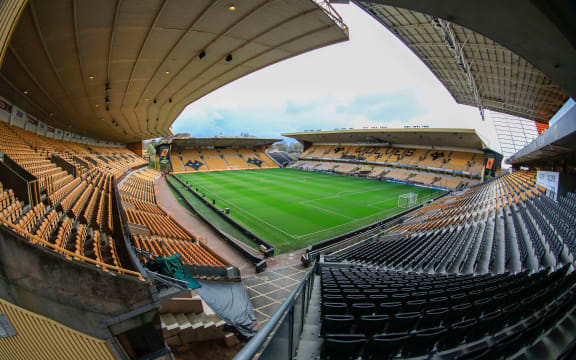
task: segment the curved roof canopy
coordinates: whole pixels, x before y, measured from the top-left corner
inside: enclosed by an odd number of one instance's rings
[[[190,137],[180,138],[182,137],[174,137],[169,142],[174,148],[191,148],[214,147],[245,147],[264,146],[268,146],[276,142],[281,141],[281,139],[273,138],[240,137],[212,137],[208,138]]]
[[[315,143],[352,144],[378,144],[387,143],[391,145],[414,145],[430,147],[441,147],[448,148],[452,147],[476,150],[482,150],[486,148],[485,144],[474,129],[456,129],[434,128],[399,128],[397,129],[356,129],[325,131],[310,131],[281,134],[284,136],[296,139],[302,142]]]
[[[218,88],[258,69],[305,52],[348,39],[348,30],[334,10],[323,1],[303,0],[258,0],[233,2],[220,0],[30,0],[24,10],[13,34],[0,71],[0,93],[18,106],[51,125],[93,138],[120,141],[126,143],[143,139],[171,135],[169,127],[187,105]]]
[[[575,32],[568,26],[563,26],[563,19],[555,15],[558,21],[554,23],[548,15],[548,9],[540,9],[530,0],[497,0],[475,1],[449,0],[438,1],[422,0],[355,0],[357,4],[392,32],[412,50],[430,69],[449,91],[458,103],[476,106],[484,117],[484,108],[546,123],[568,99],[567,91],[576,96],[576,49],[568,34]],[[549,5],[559,1],[551,1]]]

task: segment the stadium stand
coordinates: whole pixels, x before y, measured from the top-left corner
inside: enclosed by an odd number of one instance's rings
[[[457,359],[482,359],[508,357],[533,345],[537,339],[551,332],[567,312],[573,311],[574,306],[570,300],[576,289],[574,272],[567,276],[568,265],[557,269],[545,269],[531,274],[524,272],[513,274],[480,276],[433,274],[387,270],[378,270],[361,266],[345,268],[324,267],[321,274],[322,326],[324,337],[323,358],[344,358],[391,359],[396,357],[411,358],[432,354],[436,356]]]
[[[295,161],[295,159],[288,153],[284,151],[271,151],[273,152],[268,152],[267,155],[274,159],[280,166],[284,167]]]
[[[199,171],[203,169],[207,169],[206,164],[197,150],[193,149],[184,149],[180,151],[181,155],[181,159],[182,167],[178,168],[180,164],[178,161],[172,162],[178,164],[178,166],[174,165],[174,171]]]
[[[535,171],[517,171],[440,200],[420,209],[397,225],[376,236],[325,256],[321,269],[321,297],[323,344],[323,358],[382,358],[384,351],[387,358],[409,358],[430,354],[444,358],[465,358],[470,352],[484,358],[508,357],[519,352],[525,353],[539,340],[552,333],[558,324],[575,308],[569,300],[576,290],[576,274],[572,267],[576,253],[576,217],[572,214],[576,208],[576,195],[569,193],[556,202],[545,195],[535,182]]]
[[[64,142],[42,137],[0,122],[0,128],[3,133],[0,143],[0,150],[6,153],[18,164],[38,177],[42,191],[46,192],[46,202],[37,204],[32,208],[24,208],[11,189],[3,194],[2,218],[5,224],[31,241],[78,260],[94,264],[104,269],[140,276],[136,271],[124,268],[115,250],[117,246],[112,236],[114,232],[112,216],[113,177],[131,167],[141,165],[142,161],[135,156],[126,156],[125,149],[98,148],[101,152],[116,156],[116,162],[112,167],[104,160],[97,161],[75,178],[49,160],[51,155],[87,157],[91,154],[101,154],[79,144],[72,146]],[[76,241],[78,235],[82,241]]]
[[[277,168],[278,166],[267,154],[266,152],[261,149],[256,149],[255,152],[255,160],[260,160],[261,162],[260,166],[258,167],[265,168]]]
[[[161,174],[157,171],[150,168],[132,173],[124,179],[119,188],[124,205],[124,210],[129,224],[138,224],[144,226],[151,235],[133,234],[132,238],[134,246],[140,250],[139,259],[144,263],[149,261],[149,257],[143,255],[142,251],[157,256],[169,256],[177,253],[181,255],[184,263],[191,265],[203,265],[221,267],[226,266],[218,257],[204,246],[162,210],[158,205],[155,197],[154,182]]]
[[[174,173],[185,172],[196,172],[252,169],[269,168],[277,168],[280,166],[269,155],[263,148],[273,143],[278,139],[236,137],[224,138],[196,138],[178,137],[167,141],[159,146],[170,144],[171,148],[170,152],[171,168]]]
[[[173,357],[162,335],[160,303],[168,297],[180,294],[186,283],[147,270],[137,260],[130,243],[130,227],[143,245],[167,247],[172,252],[182,252],[186,266],[223,268],[224,263],[180,227],[158,207],[148,178],[155,174],[132,175],[119,190],[118,185],[130,170],[144,166],[142,140],[173,135],[170,126],[187,104],[248,73],[311,50],[347,40],[349,30],[328,2],[317,3],[307,0],[292,0],[288,10],[282,3],[239,7],[215,3],[205,6],[196,2],[164,3],[161,8],[101,3],[94,8],[90,1],[56,3],[32,0],[1,0],[0,5],[0,198],[0,359],[165,359]],[[199,148],[203,153],[185,152],[174,157],[173,171],[221,170],[277,166],[263,154],[254,152],[251,159],[223,156],[218,149]],[[213,70],[221,51],[227,64],[234,56],[233,71]],[[208,329],[211,319],[200,312],[189,326]],[[198,45],[207,40],[210,65],[190,61],[207,55]],[[189,34],[214,34],[213,39],[186,39],[189,46],[180,46]],[[185,332],[198,340],[211,340],[210,335]],[[221,36],[235,28],[233,36]],[[226,323],[218,320],[219,331]],[[126,226],[126,217],[135,222]],[[72,15],[56,19],[61,13]],[[154,72],[162,72],[161,80]]]
[[[221,156],[217,150],[208,149],[201,150],[202,157],[206,163],[208,169],[214,171],[229,170],[230,168],[223,158]]]
[[[304,143],[332,140],[340,141],[347,140],[350,144],[331,145],[320,143],[312,144],[300,154],[299,161],[292,163],[289,167],[308,170],[331,171],[342,174],[383,179],[443,188],[451,190],[461,189],[480,183],[484,177],[485,157],[481,150],[486,147],[475,133],[462,130],[450,130],[454,132],[460,132],[466,137],[466,141],[455,140],[451,143],[436,140],[437,132],[444,131],[449,134],[449,129],[435,129],[431,132],[427,129],[391,129],[387,130],[377,129],[373,130],[364,130],[291,133],[282,135],[294,138]],[[419,143],[418,147],[410,147],[409,145],[395,146],[380,139],[381,145],[371,139],[371,145],[355,145],[354,141],[363,143],[367,137],[383,138],[401,132],[401,140],[404,144]],[[454,148],[462,149],[464,146],[470,151],[455,151]],[[455,147],[442,150],[442,146],[453,145]]]

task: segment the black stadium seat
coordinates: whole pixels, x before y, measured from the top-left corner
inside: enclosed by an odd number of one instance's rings
[[[328,315],[343,315],[347,313],[348,308],[346,303],[340,302],[342,303],[323,303],[322,308],[323,314]]]
[[[345,333],[351,330],[352,326],[353,326],[355,321],[354,316],[350,315],[325,315],[323,318],[323,329],[325,333]]]
[[[391,359],[398,353],[410,337],[409,333],[406,332],[402,333],[395,333],[381,334],[372,336],[368,342],[366,354],[367,358],[375,360],[378,359],[386,360]]]
[[[361,334],[326,334],[324,342],[324,354],[329,359],[353,359],[357,358],[362,347],[366,341],[366,337]]]
[[[335,333],[371,337],[365,344],[355,338],[331,339],[330,349],[349,350],[350,354],[331,354],[333,358],[359,355],[367,359],[392,358],[400,353],[405,357],[416,357],[422,355],[438,353],[439,358],[484,358],[492,356],[507,356],[526,346],[530,346],[544,333],[555,326],[562,315],[574,307],[572,299],[576,291],[576,276],[566,265],[555,270],[546,269],[531,273],[525,271],[514,274],[457,275],[431,274],[357,267],[322,268],[321,280],[323,288],[322,304],[324,333]],[[350,284],[363,290],[378,289],[380,293],[370,291],[368,297],[363,293],[336,295],[326,292],[335,286],[351,290]],[[408,296],[391,296],[401,294]]]
[[[385,328],[389,320],[389,316],[385,315],[361,315],[358,324],[358,328],[359,332],[367,335],[371,335],[382,332]]]
[[[448,332],[447,328],[440,327],[435,328],[430,328],[418,331],[409,338],[405,347],[405,354],[410,357],[424,355],[430,353],[434,349],[436,344],[438,340]]]

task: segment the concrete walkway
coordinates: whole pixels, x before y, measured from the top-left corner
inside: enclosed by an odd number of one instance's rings
[[[155,183],[155,191],[158,204],[165,211],[182,226],[191,233],[197,237],[203,238],[207,246],[218,254],[229,263],[237,267],[240,271],[241,275],[255,274],[255,266],[233,247],[228,244],[225,240],[200,218],[187,209],[182,206],[174,196],[164,177],[160,177]]]

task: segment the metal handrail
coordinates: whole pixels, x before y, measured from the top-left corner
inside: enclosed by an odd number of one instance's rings
[[[297,294],[298,294],[313,275],[316,267],[316,261],[304,277],[293,290],[277,311],[272,316],[256,334],[242,349],[234,358],[234,360],[247,360],[251,359],[257,354],[262,352],[262,346],[266,343],[267,339],[277,331],[277,325],[283,320],[283,316],[287,314],[289,309],[294,306]]]
[[[13,224],[0,216],[0,224],[7,226],[9,228],[14,229],[19,234],[28,238],[34,244],[40,244],[50,248],[56,252],[64,255],[68,258],[72,258],[77,260],[81,260],[103,268],[105,271],[109,270],[113,270],[119,273],[131,275],[138,277],[140,281],[145,281],[141,273],[133,271],[116,266],[107,264],[75,253],[46,241],[38,236],[30,233],[18,225]]]
[[[340,28],[345,32],[348,37],[349,35],[349,28],[344,22],[341,16],[340,15],[329,2],[328,0],[313,0]]]

